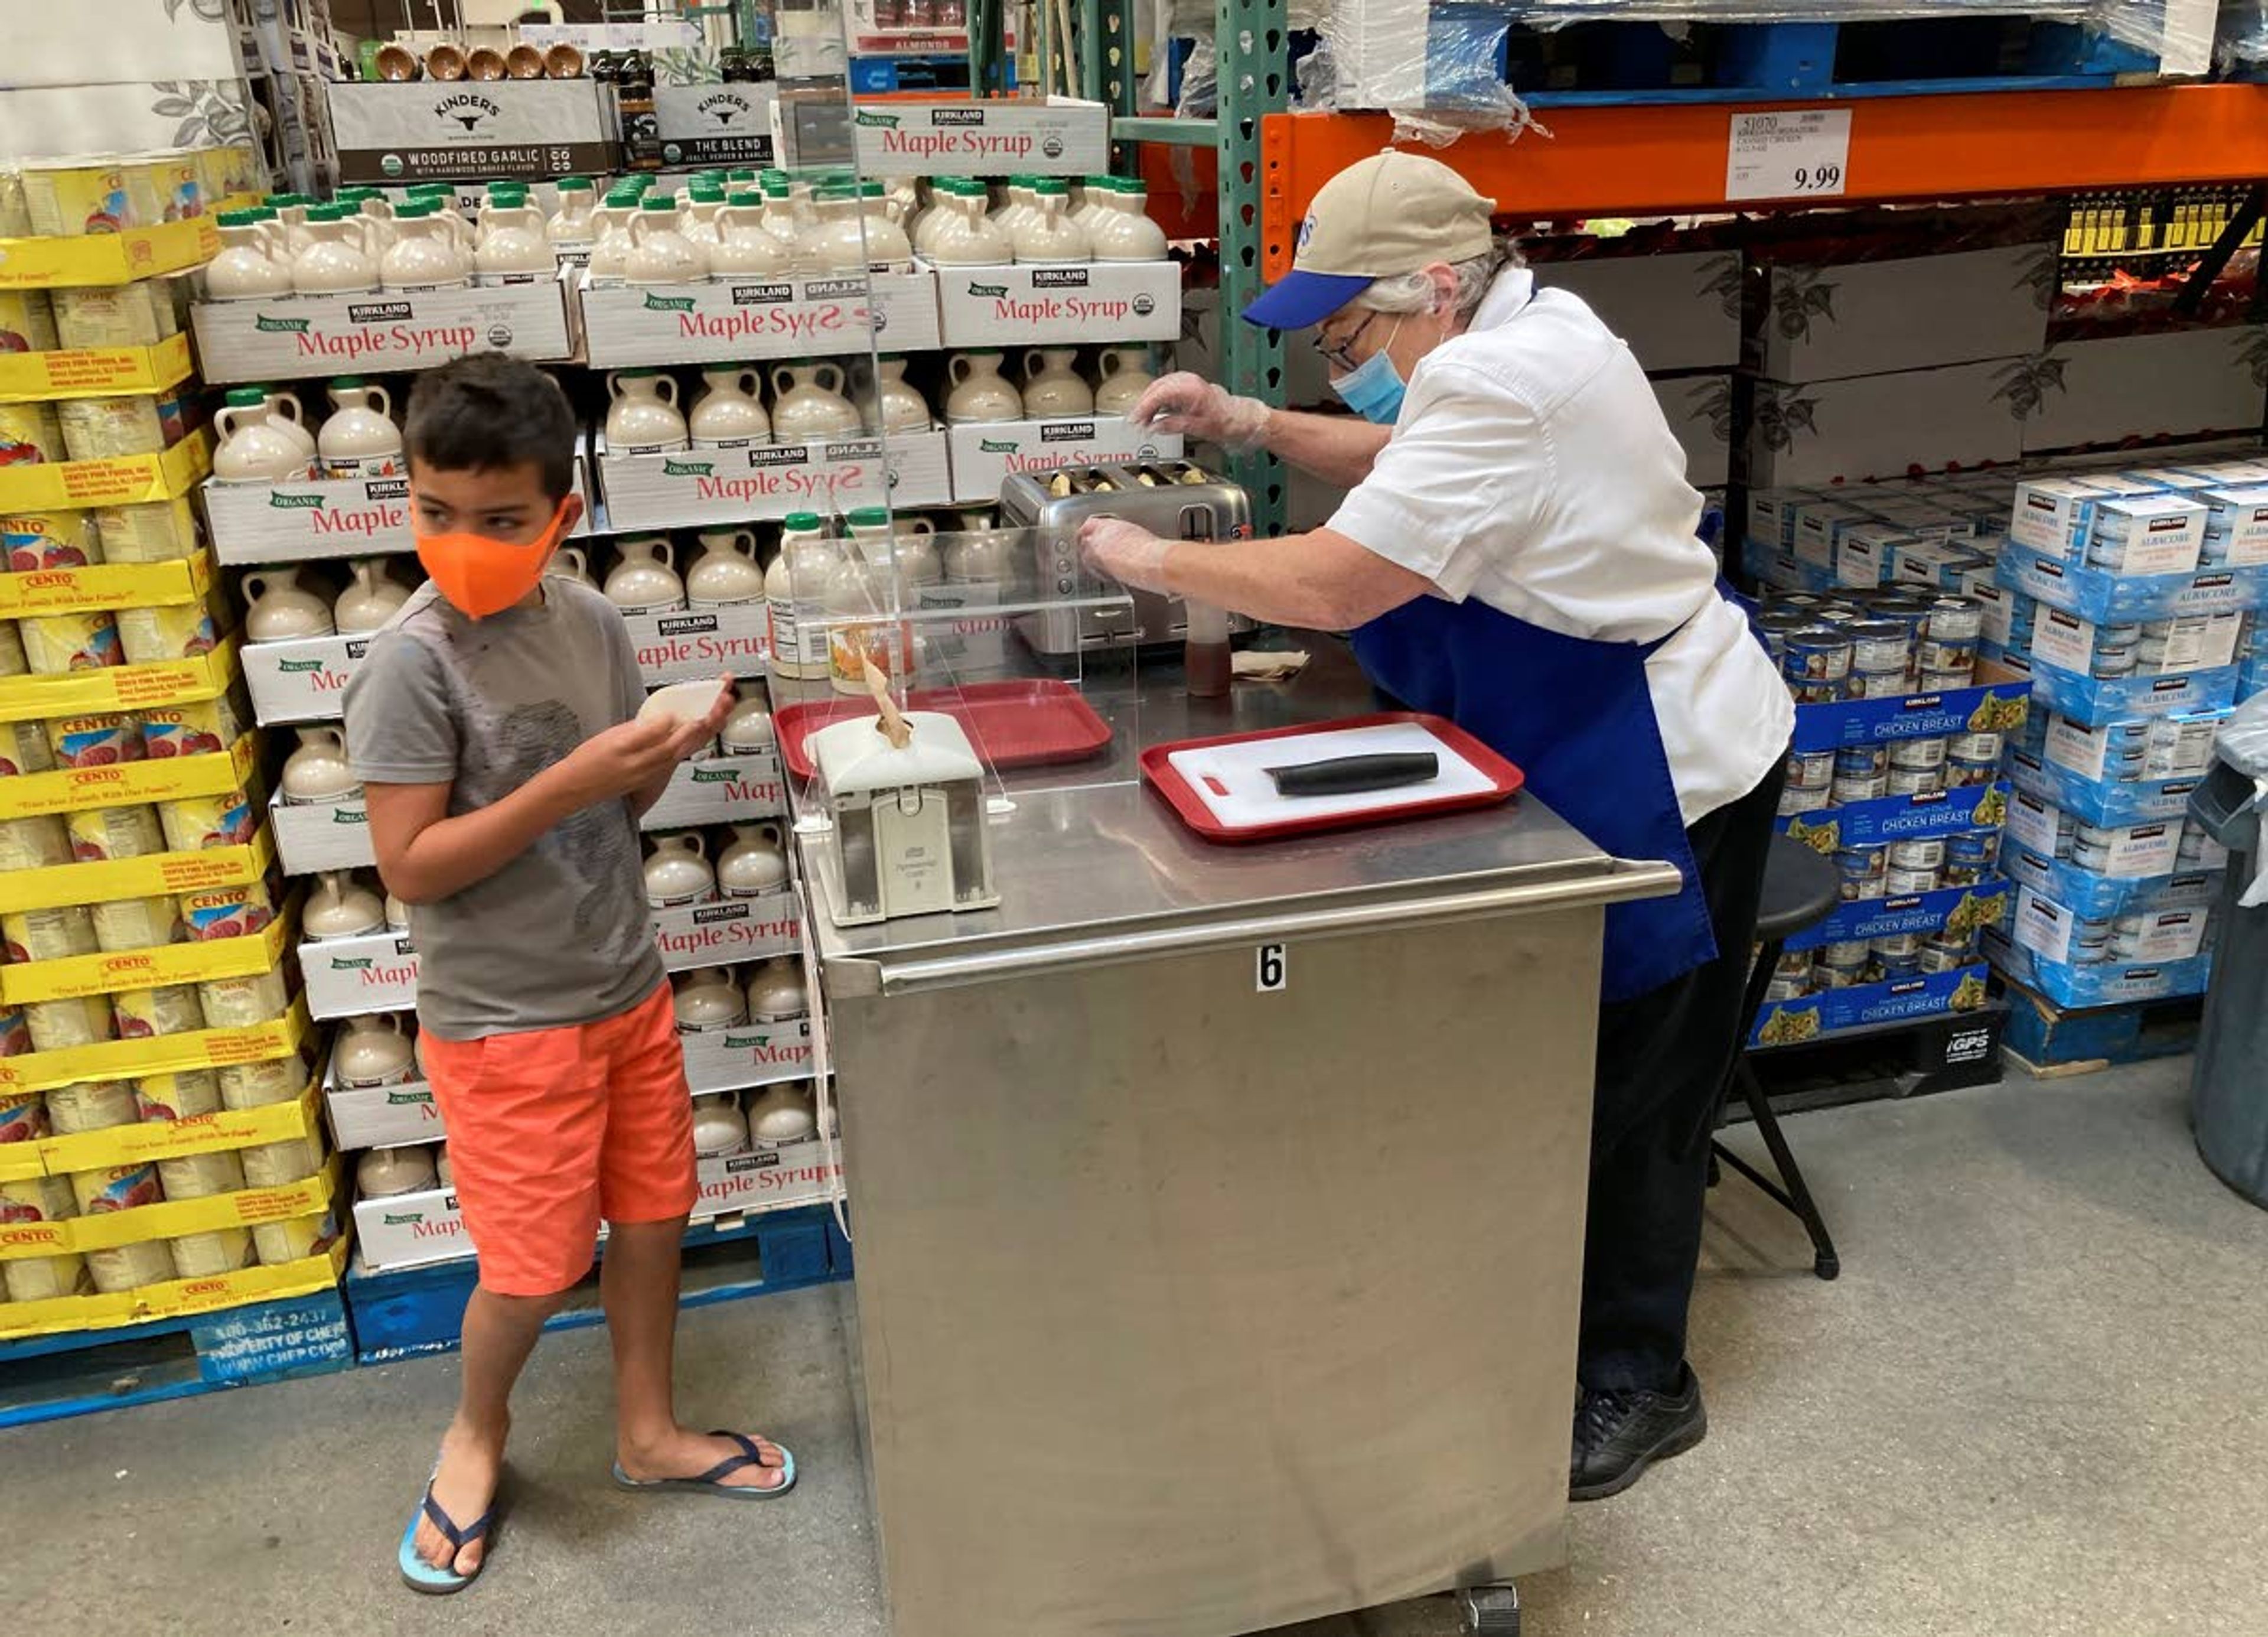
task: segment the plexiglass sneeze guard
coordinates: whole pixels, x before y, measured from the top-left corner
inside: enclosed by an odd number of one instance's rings
[[[957,499],[946,454],[947,414],[970,406],[966,384],[1025,365],[996,351],[938,346],[935,328],[908,321],[895,281],[929,277],[913,255],[910,232],[941,195],[928,175],[869,173],[854,139],[857,109],[840,92],[840,71],[791,72],[820,64],[808,18],[799,14],[792,51],[788,12],[780,13],[777,153],[799,220],[819,241],[862,245],[870,310],[884,321],[865,328],[863,354],[792,359],[771,367],[774,437],[784,439],[833,413],[846,431],[877,444],[885,481],[866,484],[844,465],[806,509],[779,520],[769,573],[770,689],[781,757],[801,834],[826,837],[829,881],[814,884],[814,909],[840,921],[879,918],[871,889],[836,879],[838,869],[868,881],[873,870],[859,862],[875,822],[868,793],[850,797],[861,836],[834,835],[846,798],[829,790],[823,763],[880,740],[877,683],[917,729],[936,730],[948,754],[966,748],[970,779],[949,779],[950,767],[922,769],[948,782],[957,849],[972,816],[988,828],[990,845],[1013,844],[1003,821],[1023,792],[1138,779],[1138,623],[1132,596],[1082,564],[1074,526],[1034,527],[1032,508],[1005,517],[995,496]],[[914,902],[926,910],[979,907],[977,903]],[[1037,481],[1064,487],[1077,480],[1041,470]],[[820,737],[853,722],[856,734]]]

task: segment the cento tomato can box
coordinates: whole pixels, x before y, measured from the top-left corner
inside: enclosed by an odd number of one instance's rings
[[[182,895],[178,902],[191,940],[199,941],[236,937],[261,932],[275,918],[272,902],[264,883],[255,882]]]

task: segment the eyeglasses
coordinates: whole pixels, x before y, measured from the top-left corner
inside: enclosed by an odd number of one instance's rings
[[[1376,310],[1366,313],[1362,321],[1337,340],[1326,340],[1324,332],[1318,328],[1311,342],[1316,351],[1341,373],[1350,373],[1358,367],[1359,361],[1351,356],[1351,350],[1380,314]]]

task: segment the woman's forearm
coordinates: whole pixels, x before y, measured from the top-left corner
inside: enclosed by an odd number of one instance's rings
[[[1350,416],[1275,409],[1270,411],[1262,440],[1264,447],[1285,461],[1339,487],[1351,488],[1367,478],[1376,457],[1389,439],[1390,429]]]
[[[1325,527],[1302,535],[1237,542],[1178,542],[1168,549],[1163,564],[1170,592],[1268,623],[1326,630],[1351,630],[1426,592],[1430,582]]]

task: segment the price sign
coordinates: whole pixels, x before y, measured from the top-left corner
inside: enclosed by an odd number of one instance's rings
[[[1852,117],[1850,109],[1735,113],[1731,118],[1725,197],[1729,201],[1839,196],[1845,193]]]

